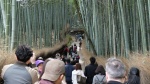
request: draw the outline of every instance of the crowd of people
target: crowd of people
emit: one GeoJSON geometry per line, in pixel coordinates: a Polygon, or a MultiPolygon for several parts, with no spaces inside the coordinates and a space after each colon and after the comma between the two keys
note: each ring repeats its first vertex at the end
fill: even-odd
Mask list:
{"type": "Polygon", "coordinates": [[[5,65],[2,70],[1,76],[4,81],[4,84],[66,84],[82,84],[84,83],[80,83],[78,79],[79,76],[82,77],[86,78],[85,84],[140,84],[140,71],[138,68],[134,67],[131,68],[128,75],[127,74],[126,66],[124,64],[120,59],[114,58],[109,58],[106,63],[105,67],[97,64],[95,57],[92,57],[88,60],[90,60],[90,64],[85,67],[84,71],[83,72],[82,66],[79,62],[79,59],[73,59],[73,54],[75,49],[72,49],[72,51],[70,52],[71,49],[66,49],[65,50],[70,53],[70,55],[69,59],[66,53],[63,54],[63,57],[61,57],[57,52],[56,57],[57,58],[49,58],[45,60],[42,59],[42,57],[39,57],[36,61],[35,59],[35,55],[30,47],[26,45],[21,45],[19,46],[18,46],[15,52],[17,60],[19,60],[17,62],[13,64],[5,65]],[[74,63],[71,62],[75,60],[77,61],[74,63]],[[63,81],[65,78],[65,82],[63,81]]]}
{"type": "Polygon", "coordinates": [[[68,49],[68,45],[67,47],[66,45],[63,51],[63,53],[61,57],[62,58],[64,59],[62,59],[65,63],[65,59],[68,58],[68,53],[72,61],[79,61],[80,57],[78,53],[77,52],[77,45],[75,44],[73,45],[71,45],[68,49]]]}

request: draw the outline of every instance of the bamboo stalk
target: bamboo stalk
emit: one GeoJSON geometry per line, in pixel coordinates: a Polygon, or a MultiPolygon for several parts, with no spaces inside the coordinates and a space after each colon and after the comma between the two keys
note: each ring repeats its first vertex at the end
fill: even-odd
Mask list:
{"type": "Polygon", "coordinates": [[[125,18],[123,17],[125,17],[123,9],[122,2],[123,1],[119,0],[119,4],[118,2],[121,12],[121,17],[123,25],[122,28],[123,28],[123,32],[125,44],[125,53],[127,57],[129,53],[129,44],[128,41],[129,43],[128,38],[127,34],[128,36],[126,28],[125,18]]]}
{"type": "Polygon", "coordinates": [[[6,11],[4,7],[4,0],[0,0],[1,9],[2,13],[3,20],[3,24],[5,32],[6,32],[6,11]]]}
{"type": "Polygon", "coordinates": [[[141,35],[142,39],[141,38],[142,42],[142,44],[141,42],[142,46],[143,53],[146,53],[147,51],[146,44],[145,31],[144,18],[143,20],[144,17],[142,11],[142,7],[143,9],[142,5],[141,0],[137,0],[137,4],[138,8],[139,12],[138,10],[140,21],[139,19],[140,25],[141,29],[140,27],[141,31],[141,35]]]}
{"type": "Polygon", "coordinates": [[[16,13],[15,15],[16,11],[15,12],[16,8],[15,10],[16,1],[14,0],[12,0],[12,28],[11,33],[12,31],[11,35],[12,33],[11,38],[11,45],[10,49],[12,52],[14,45],[15,33],[15,26],[16,28],[15,24],[16,20],[15,22],[16,18],[16,13]]]}

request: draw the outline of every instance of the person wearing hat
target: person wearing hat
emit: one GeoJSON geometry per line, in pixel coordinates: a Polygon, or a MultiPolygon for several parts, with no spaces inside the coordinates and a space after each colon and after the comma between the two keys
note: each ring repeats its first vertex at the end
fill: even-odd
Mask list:
{"type": "Polygon", "coordinates": [[[18,46],[15,52],[17,60],[18,61],[14,64],[5,65],[2,70],[1,76],[4,81],[4,84],[33,84],[38,80],[37,71],[35,69],[28,67],[29,64],[35,62],[35,60],[33,61],[34,60],[31,61],[32,58],[33,60],[34,55],[33,51],[32,50],[29,46],[25,45],[21,45],[19,46],[18,46]]]}
{"type": "Polygon", "coordinates": [[[41,74],[43,67],[43,65],[44,61],[42,60],[36,60],[35,64],[36,64],[37,69],[39,73],[39,76],[41,74]]]}
{"type": "Polygon", "coordinates": [[[44,64],[43,69],[40,80],[38,83],[35,84],[61,84],[62,80],[64,76],[65,70],[65,66],[64,62],[58,59],[49,59],[45,61],[44,64]]]}

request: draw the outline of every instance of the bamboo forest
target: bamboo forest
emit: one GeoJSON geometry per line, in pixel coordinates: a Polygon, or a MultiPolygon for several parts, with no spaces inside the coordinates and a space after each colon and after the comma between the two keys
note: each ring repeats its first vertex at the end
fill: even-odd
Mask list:
{"type": "MultiPolygon", "coordinates": [[[[123,56],[133,52],[147,53],[150,49],[150,27],[149,29],[150,21],[150,1],[148,0],[91,0],[1,0],[1,8],[0,15],[1,13],[0,22],[0,36],[4,43],[3,47],[7,48],[8,46],[11,50],[17,45],[21,43],[26,43],[35,47],[41,48],[45,46],[52,46],[55,42],[59,41],[60,36],[60,32],[69,24],[69,28],[84,28],[87,33],[93,45],[97,55],[102,55],[106,56],[111,55],[119,55],[123,56]]],[[[86,40],[87,48],[91,51],[91,47],[88,40],[86,40]]]]}
{"type": "MultiPolygon", "coordinates": [[[[12,57],[8,54],[12,54],[18,45],[22,44],[26,44],[30,46],[39,53],[40,49],[47,48],[51,48],[55,50],[55,45],[60,46],[62,42],[67,40],[68,47],[74,40],[79,32],[83,32],[82,33],[84,37],[82,43],[82,48],[81,52],[85,61],[89,59],[90,55],[95,56],[99,64],[105,65],[106,59],[113,56],[122,59],[126,65],[128,70],[131,66],[135,66],[141,69],[141,84],[150,84],[150,66],[148,65],[150,60],[149,55],[150,57],[150,0],[0,0],[0,53],[0,57],[5,56],[1,61],[4,62],[3,60],[8,57],[12,57]],[[72,34],[73,31],[77,31],[72,34]]],[[[5,64],[13,63],[13,62],[9,60],[5,64]]],[[[0,63],[0,68],[5,65],[0,63]]]]}

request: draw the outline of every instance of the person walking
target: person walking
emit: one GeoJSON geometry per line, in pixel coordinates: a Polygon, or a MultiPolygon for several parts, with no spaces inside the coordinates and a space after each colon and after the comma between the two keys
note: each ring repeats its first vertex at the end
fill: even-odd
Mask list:
{"type": "Polygon", "coordinates": [[[73,47],[73,52],[76,53],[77,51],[77,45],[75,43],[73,47]]]}
{"type": "Polygon", "coordinates": [[[96,61],[95,57],[91,57],[90,60],[90,64],[85,67],[84,75],[87,77],[86,84],[92,84],[93,78],[95,74],[95,71],[98,65],[94,63],[96,63],[96,61]]]}
{"type": "Polygon", "coordinates": [[[102,84],[106,83],[105,69],[104,68],[102,65],[99,65],[95,71],[96,75],[94,76],[92,84],[102,84]]]}
{"type": "Polygon", "coordinates": [[[78,84],[77,81],[77,75],[82,75],[80,76],[85,77],[84,72],[82,70],[81,64],[80,63],[76,63],[75,68],[76,69],[72,71],[72,83],[74,84],[78,84]]]}
{"type": "Polygon", "coordinates": [[[70,64],[72,63],[69,62],[71,62],[69,58],[67,58],[66,61],[65,69],[65,73],[66,83],[68,84],[72,84],[72,71],[74,70],[74,66],[70,64]]]}
{"type": "Polygon", "coordinates": [[[63,55],[66,59],[67,57],[67,55],[69,51],[68,46],[66,45],[63,51],[63,55]]]}
{"type": "Polygon", "coordinates": [[[73,46],[72,44],[69,48],[69,54],[72,58],[73,46]]]}

